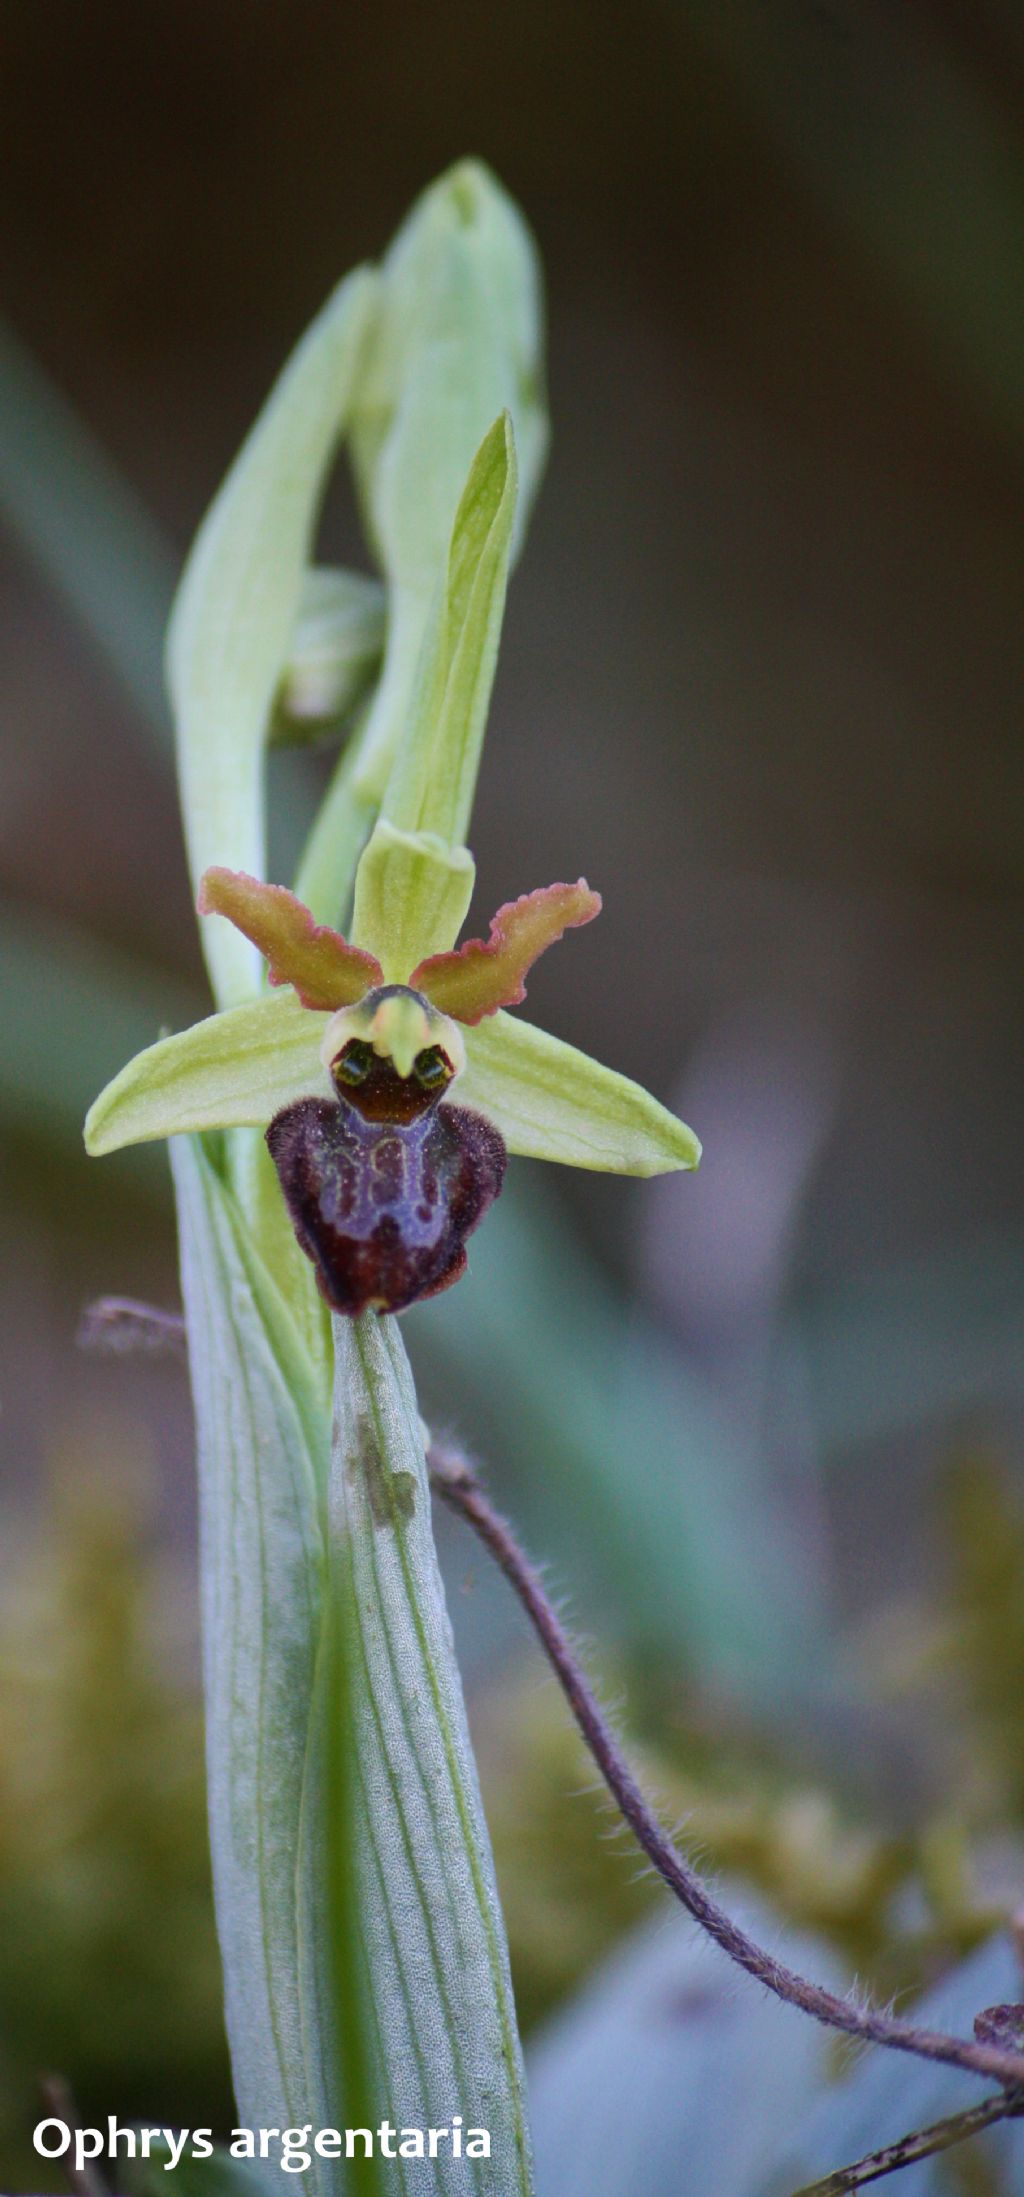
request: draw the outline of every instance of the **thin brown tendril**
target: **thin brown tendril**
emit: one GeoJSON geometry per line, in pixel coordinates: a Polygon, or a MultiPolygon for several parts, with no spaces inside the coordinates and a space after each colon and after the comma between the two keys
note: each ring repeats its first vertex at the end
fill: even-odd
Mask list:
{"type": "Polygon", "coordinates": [[[788,1968],[749,1937],[718,1903],[657,1820],[639,1788],[534,1566],[518,1545],[510,1527],[492,1505],[468,1459],[453,1447],[433,1443],[427,1452],[432,1484],[438,1496],[470,1525],[498,1563],[526,1611],[558,1679],[585,1742],[622,1813],[652,1865],[694,1919],[733,1961],[780,1999],[830,2027],[861,2040],[951,2065],[996,2081],[1015,2093],[1024,2086],[1024,2054],[922,2028],[881,2011],[860,2008],[788,1968]]]}

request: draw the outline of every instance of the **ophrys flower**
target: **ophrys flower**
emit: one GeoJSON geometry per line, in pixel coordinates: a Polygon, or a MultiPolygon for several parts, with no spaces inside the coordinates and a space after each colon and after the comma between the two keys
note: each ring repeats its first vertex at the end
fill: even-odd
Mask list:
{"type": "MultiPolygon", "coordinates": [[[[85,1130],[90,1151],[181,1130],[260,1123],[266,1135],[300,1244],[314,1262],[324,1298],[338,1312],[397,1311],[455,1281],[466,1266],[465,1241],[501,1188],[508,1151],[639,1175],[697,1165],[700,1147],[690,1131],[638,1086],[504,1011],[523,1000],[528,968],[566,929],[592,921],[602,904],[583,880],[537,890],[499,909],[487,936],[397,967],[389,934],[358,947],[315,919],[291,892],[226,869],[213,868],[203,878],[199,905],[203,915],[226,917],[257,946],[268,962],[271,986],[289,989],[220,1014],[138,1056],[95,1103],[85,1130]],[[448,1104],[447,1093],[458,1078],[464,1105],[448,1104]]],[[[376,854],[381,873],[411,852],[385,824],[376,854]]]]}

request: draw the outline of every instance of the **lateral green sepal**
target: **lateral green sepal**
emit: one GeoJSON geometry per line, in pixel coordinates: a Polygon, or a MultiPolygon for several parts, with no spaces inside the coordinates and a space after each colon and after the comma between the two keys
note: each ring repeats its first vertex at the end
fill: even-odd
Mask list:
{"type": "Polygon", "coordinates": [[[696,1168],[702,1149],[694,1133],[639,1085],[533,1025],[501,1011],[466,1033],[467,1066],[456,1090],[459,1102],[479,1109],[499,1128],[511,1153],[590,1169],[644,1177],[680,1169],[696,1168]]]}
{"type": "Polygon", "coordinates": [[[125,1146],[190,1131],[267,1123],[281,1107],[306,1094],[330,1095],[330,1084],[319,1058],[319,1047],[330,1016],[303,1008],[290,989],[223,1012],[154,1044],[128,1062],[94,1102],[85,1123],[86,1149],[95,1157],[125,1146]]]}

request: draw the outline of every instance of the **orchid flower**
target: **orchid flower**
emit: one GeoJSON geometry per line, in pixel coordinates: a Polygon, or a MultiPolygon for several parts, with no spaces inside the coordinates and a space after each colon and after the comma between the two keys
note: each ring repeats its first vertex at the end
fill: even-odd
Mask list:
{"type": "MultiPolygon", "coordinates": [[[[396,943],[379,917],[361,946],[316,921],[293,893],[218,865],[205,872],[198,899],[201,915],[231,922],[266,958],[272,992],[159,1042],[130,1063],[95,1102],[85,1130],[90,1152],[186,1130],[263,1125],[300,1244],[314,1261],[322,1293],[335,1311],[396,1310],[455,1281],[466,1266],[465,1241],[501,1188],[507,1151],[640,1176],[697,1164],[700,1149],[692,1133],[638,1086],[504,1011],[523,1000],[528,969],[567,929],[593,921],[602,903],[583,880],[533,891],[497,910],[487,937],[412,958],[405,925],[396,943]],[[464,1106],[440,1103],[456,1079],[464,1106]]],[[[407,870],[410,850],[428,870],[434,852],[382,822],[364,857],[362,876],[378,872],[370,899],[378,911],[389,902],[389,870],[407,870]]]]}

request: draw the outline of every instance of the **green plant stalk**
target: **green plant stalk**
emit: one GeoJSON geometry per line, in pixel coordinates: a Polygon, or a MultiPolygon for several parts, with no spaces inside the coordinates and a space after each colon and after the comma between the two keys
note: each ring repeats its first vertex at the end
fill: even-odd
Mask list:
{"type": "Polygon", "coordinates": [[[417,2164],[414,2188],[436,2192],[465,2188],[507,2197],[532,2190],[522,2065],[502,1920],[433,1536],[423,1433],[408,1359],[395,1321],[367,1313],[359,1321],[335,1320],[336,1386],[328,1523],[331,1563],[343,1572],[350,1619],[351,1724],[355,1754],[354,1847],[373,2036],[385,2041],[387,2065],[377,2064],[377,2089],[393,2122],[414,2127],[449,2126],[453,2115],[490,2134],[490,2160],[417,2164]]]}

